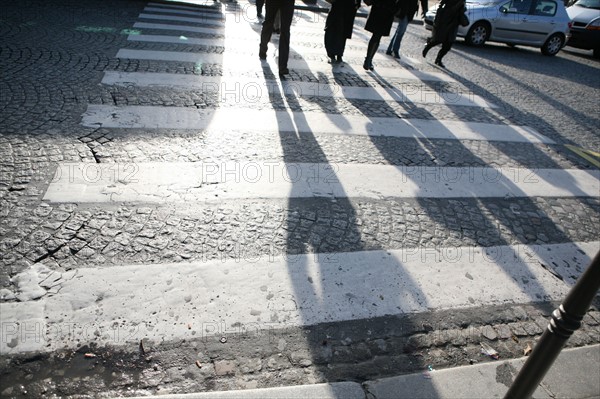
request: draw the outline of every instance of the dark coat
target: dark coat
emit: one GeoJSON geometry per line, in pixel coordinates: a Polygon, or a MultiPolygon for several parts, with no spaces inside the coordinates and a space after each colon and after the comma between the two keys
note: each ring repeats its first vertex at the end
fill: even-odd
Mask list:
{"type": "Polygon", "coordinates": [[[360,6],[360,0],[335,0],[332,4],[325,23],[325,30],[332,29],[339,29],[341,25],[342,32],[347,39],[351,38],[356,14],[357,10],[360,6]]]}
{"type": "Polygon", "coordinates": [[[435,42],[451,42],[455,41],[459,24],[465,12],[465,0],[442,0],[436,14],[433,26],[432,35],[432,40],[435,42]]]}
{"type": "Polygon", "coordinates": [[[397,17],[401,20],[407,17],[409,22],[413,20],[416,13],[417,13],[419,6],[418,0],[398,0],[397,5],[397,11],[395,15],[397,17]]]}
{"type": "Polygon", "coordinates": [[[371,33],[383,36],[389,36],[390,34],[395,14],[397,10],[397,0],[374,0],[366,22],[365,29],[371,33]]]}

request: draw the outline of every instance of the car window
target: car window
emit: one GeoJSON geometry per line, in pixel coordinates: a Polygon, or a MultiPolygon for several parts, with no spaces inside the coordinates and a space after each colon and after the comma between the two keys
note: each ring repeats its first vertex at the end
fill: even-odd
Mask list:
{"type": "Polygon", "coordinates": [[[557,2],[550,0],[536,0],[535,7],[533,11],[533,15],[544,16],[555,16],[557,9],[557,2]]]}
{"type": "Polygon", "coordinates": [[[500,9],[513,13],[528,14],[532,4],[532,0],[512,0],[509,2],[504,4],[500,9]]]}

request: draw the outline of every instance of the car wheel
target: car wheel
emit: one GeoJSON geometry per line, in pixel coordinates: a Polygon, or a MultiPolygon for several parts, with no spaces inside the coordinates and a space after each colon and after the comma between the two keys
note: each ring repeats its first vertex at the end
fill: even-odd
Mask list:
{"type": "Polygon", "coordinates": [[[545,55],[549,56],[553,56],[557,54],[564,45],[564,37],[560,34],[557,33],[550,36],[541,48],[541,52],[545,55]]]}
{"type": "Polygon", "coordinates": [[[483,22],[477,22],[470,28],[465,38],[467,44],[475,46],[479,46],[483,45],[488,38],[490,32],[489,25],[483,22]]]}

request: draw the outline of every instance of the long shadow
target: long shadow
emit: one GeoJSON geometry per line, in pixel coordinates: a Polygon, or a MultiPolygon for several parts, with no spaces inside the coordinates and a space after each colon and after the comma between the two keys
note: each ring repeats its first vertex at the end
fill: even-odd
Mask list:
{"type": "MultiPolygon", "coordinates": [[[[382,247],[367,247],[360,228],[359,215],[335,176],[336,165],[331,164],[311,130],[286,131],[279,128],[279,136],[285,165],[291,169],[298,165],[304,166],[303,170],[312,173],[292,183],[287,204],[287,234],[285,253],[288,257],[287,266],[301,318],[305,326],[305,335],[314,364],[319,365],[319,372],[328,381],[352,379],[361,382],[378,375],[383,371],[372,367],[355,367],[341,375],[328,367],[327,363],[344,361],[349,355],[347,348],[343,351],[331,343],[346,341],[352,327],[340,328],[339,323],[354,321],[358,316],[368,314],[368,318],[397,313],[398,309],[409,309],[417,304],[427,307],[427,298],[398,259],[390,258],[387,263],[386,276],[372,274],[374,257],[383,256],[377,252],[360,252],[386,249],[382,247]],[[306,198],[306,182],[316,181],[318,185],[324,179],[337,188],[335,194],[321,197],[306,198]],[[396,279],[402,282],[396,296],[391,298],[379,298],[376,289],[384,279],[396,279]],[[299,163],[307,156],[298,149],[311,148],[310,159],[314,161],[311,165],[299,163]],[[362,286],[369,286],[374,288],[368,295],[362,286]],[[379,308],[368,309],[379,302],[379,308]],[[315,176],[312,171],[318,171],[319,175],[315,176]],[[343,293],[342,286],[348,291],[343,293]]],[[[269,100],[274,104],[285,102],[288,109],[301,109],[296,93],[281,86],[280,90],[269,91],[269,100]]],[[[281,111],[277,118],[280,126],[285,126],[292,122],[297,126],[306,125],[305,116],[300,112],[281,111]]],[[[416,328],[403,318],[394,333],[400,336],[405,330],[412,331],[416,328]]],[[[264,66],[264,78],[269,80],[273,73],[268,66],[264,66]]],[[[362,339],[368,339],[368,335],[362,330],[355,334],[362,339]]],[[[414,363],[418,363],[420,359],[414,358],[414,363]]],[[[390,325],[389,330],[394,331],[394,327],[390,325]]]]}
{"type": "MultiPolygon", "coordinates": [[[[510,201],[514,204],[506,203],[507,199],[493,198],[477,198],[475,194],[465,197],[469,199],[434,199],[417,196],[417,201],[436,224],[451,232],[456,237],[455,244],[464,243],[476,246],[489,247],[507,246],[518,243],[525,244],[567,243],[571,241],[539,206],[508,179],[503,179],[496,184],[501,184],[518,199],[510,201]],[[519,224],[517,215],[521,212],[537,214],[536,220],[540,225],[544,223],[545,231],[552,229],[553,236],[542,241],[533,227],[519,224]],[[440,205],[450,211],[450,216],[436,210],[440,205]],[[455,216],[462,215],[470,215],[470,220],[466,223],[455,216]],[[477,209],[478,215],[473,215],[473,209],[477,209]],[[516,201],[517,208],[513,206],[516,201]],[[512,237],[507,236],[507,231],[512,237]]],[[[444,151],[440,146],[446,145],[446,141],[427,139],[427,133],[423,131],[423,136],[418,138],[419,143],[429,154],[436,154],[444,151]]],[[[537,281],[528,281],[529,286],[531,292],[543,293],[530,296],[531,302],[536,303],[550,298],[541,284],[537,281]]],[[[456,145],[460,147],[462,152],[469,155],[469,162],[485,165],[484,161],[457,140],[456,145]]],[[[379,148],[381,153],[384,157],[388,154],[387,147],[388,143],[370,135],[372,143],[379,148]]],[[[416,183],[425,184],[440,184],[423,174],[412,178],[416,183]]],[[[393,109],[382,98],[382,109],[388,108],[388,113],[393,113],[393,109]]],[[[506,273],[517,279],[516,271],[505,268],[506,273]]],[[[388,163],[392,165],[398,165],[398,160],[394,158],[387,158],[388,163]]],[[[576,188],[571,180],[562,184],[571,189],[576,188]]],[[[382,76],[378,76],[375,71],[376,78],[381,82],[387,82],[382,76]]],[[[394,87],[389,82],[383,87],[394,87]]],[[[420,245],[433,245],[426,242],[420,245]]],[[[371,118],[370,114],[364,113],[367,117],[371,118]]],[[[528,265],[530,270],[534,265],[528,265]]],[[[434,119],[431,114],[429,119],[434,119]]],[[[527,263],[527,259],[521,259],[527,263]]],[[[501,266],[504,262],[498,262],[501,266]]],[[[393,91],[396,89],[385,89],[393,91]]]]}

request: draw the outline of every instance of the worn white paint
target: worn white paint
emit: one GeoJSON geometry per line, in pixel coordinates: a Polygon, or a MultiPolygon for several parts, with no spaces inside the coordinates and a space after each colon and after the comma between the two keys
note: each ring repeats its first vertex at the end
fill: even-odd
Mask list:
{"type": "Polygon", "coordinates": [[[4,335],[0,341],[0,354],[35,350],[50,351],[87,344],[136,345],[142,339],[158,342],[189,338],[211,337],[246,332],[267,331],[271,329],[409,313],[504,304],[562,300],[570,287],[539,265],[565,260],[586,265],[599,249],[599,242],[532,246],[507,246],[484,248],[467,247],[395,250],[313,255],[247,257],[241,247],[239,259],[185,263],[83,268],[68,273],[56,282],[59,294],[48,294],[32,302],[0,303],[4,335]],[[35,342],[35,331],[44,331],[39,340],[35,342]],[[33,332],[23,340],[21,334],[27,329],[33,332]]]}
{"type": "Polygon", "coordinates": [[[111,164],[81,163],[59,163],[56,175],[46,191],[44,199],[53,202],[148,202],[157,203],[221,201],[225,199],[310,198],[315,197],[342,198],[346,197],[384,199],[389,198],[453,198],[562,197],[585,196],[598,197],[600,192],[600,171],[549,169],[532,170],[523,168],[431,167],[348,164],[287,164],[282,161],[239,162],[228,160],[223,162],[145,163],[127,164],[121,169],[111,164]]]}

